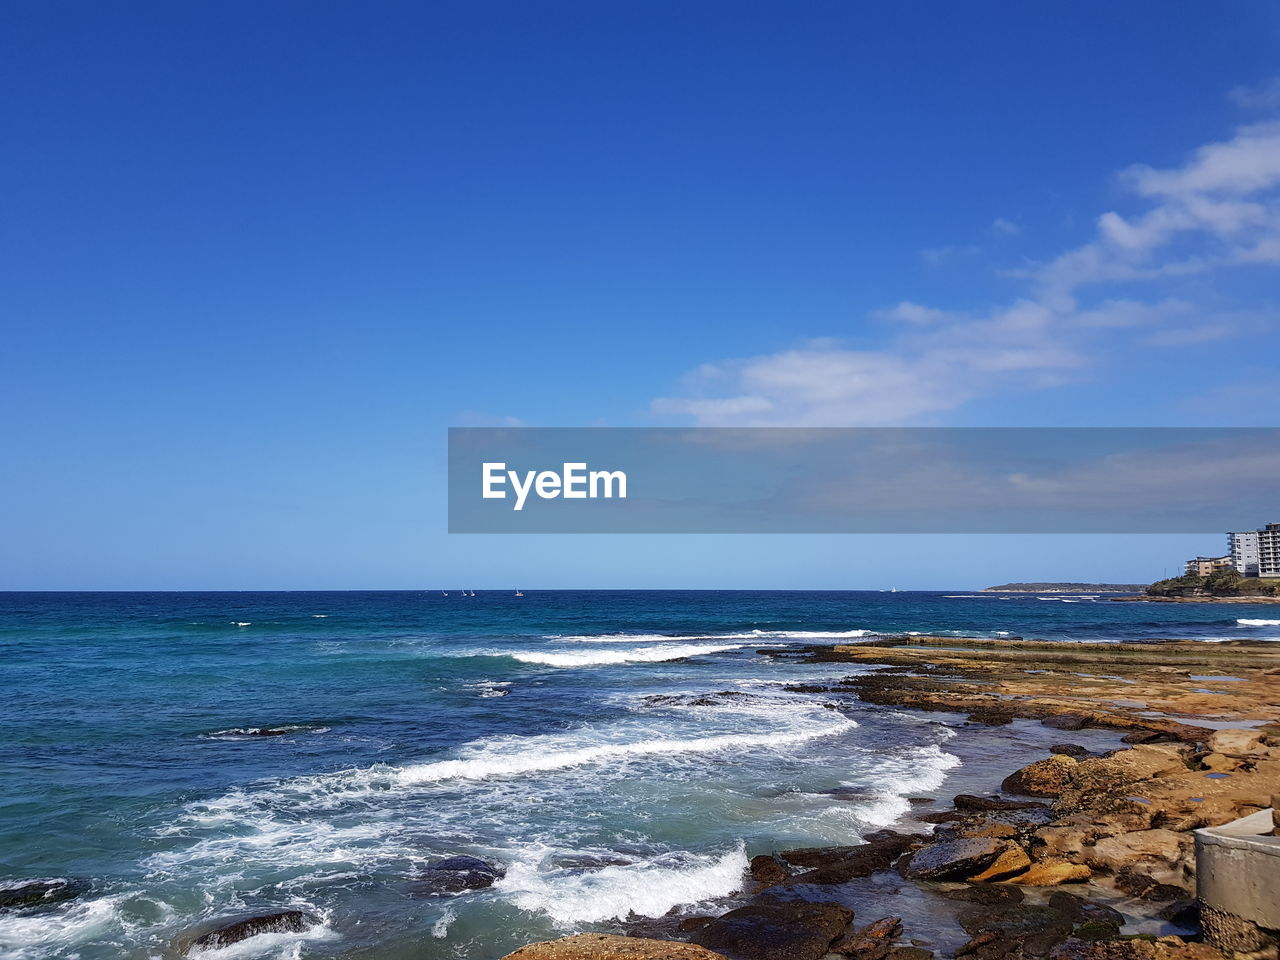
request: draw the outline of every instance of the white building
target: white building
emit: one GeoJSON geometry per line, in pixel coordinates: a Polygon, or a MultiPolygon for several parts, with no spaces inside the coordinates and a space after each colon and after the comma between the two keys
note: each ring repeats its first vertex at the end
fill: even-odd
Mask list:
{"type": "Polygon", "coordinates": [[[1270,523],[1258,530],[1229,533],[1231,565],[1244,576],[1280,578],[1280,523],[1270,523]]]}
{"type": "Polygon", "coordinates": [[[1242,575],[1248,577],[1257,577],[1259,573],[1259,531],[1253,531],[1228,533],[1229,551],[1233,567],[1242,575]]]}
{"type": "Polygon", "coordinates": [[[1259,577],[1280,577],[1280,523],[1270,523],[1258,531],[1259,543],[1259,577]]]}

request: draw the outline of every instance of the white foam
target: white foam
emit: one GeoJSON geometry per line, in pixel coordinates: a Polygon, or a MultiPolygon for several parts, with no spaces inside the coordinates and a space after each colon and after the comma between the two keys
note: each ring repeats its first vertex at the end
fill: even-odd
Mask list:
{"type": "Polygon", "coordinates": [[[742,845],[718,857],[685,855],[670,855],[641,863],[606,867],[585,874],[565,871],[541,872],[537,863],[518,861],[510,866],[506,876],[494,888],[522,910],[547,915],[557,926],[564,927],[632,916],[661,917],[675,907],[725,896],[740,890],[748,862],[742,845]]]}
{"type": "Polygon", "coordinates": [[[0,913],[0,960],[37,960],[51,956],[56,951],[92,940],[101,940],[111,932],[122,930],[121,896],[76,902],[52,912],[41,911],[33,913],[14,911],[0,913]]]}
{"type": "Polygon", "coordinates": [[[231,624],[241,628],[246,627],[252,625],[252,622],[232,622],[231,624]]]}
{"type": "Polygon", "coordinates": [[[457,915],[452,908],[446,908],[445,910],[432,926],[432,937],[439,939],[443,939],[447,937],[449,928],[456,919],[457,915]]]}
{"type": "Polygon", "coordinates": [[[511,654],[517,661],[559,667],[569,667],[609,665],[637,662],[663,662],[741,649],[741,645],[729,644],[666,644],[657,646],[618,651],[564,652],[521,651],[511,654]]]}
{"type": "Polygon", "coordinates": [[[643,756],[692,754],[784,745],[830,736],[858,726],[853,721],[841,716],[824,724],[814,722],[768,733],[737,733],[686,739],[657,738],[628,742],[602,743],[559,750],[531,749],[537,742],[536,738],[507,738],[501,749],[484,748],[471,757],[410,766],[399,771],[398,780],[409,785],[454,780],[474,780],[534,773],[643,756]]]}
{"type": "Polygon", "coordinates": [[[878,635],[875,631],[864,629],[834,631],[766,630],[756,629],[748,632],[737,632],[678,636],[658,634],[628,634],[622,633],[587,635],[549,635],[547,639],[562,642],[606,644],[611,643],[663,643],[697,641],[752,640],[768,639],[781,640],[852,639],[878,635]]]}
{"type": "Polygon", "coordinates": [[[1237,624],[1243,626],[1280,626],[1280,619],[1237,619],[1237,624]]]}
{"type": "Polygon", "coordinates": [[[261,933],[225,947],[202,949],[194,946],[188,955],[209,960],[297,960],[302,957],[304,943],[337,939],[338,935],[325,921],[310,926],[303,931],[291,932],[261,933]]]}

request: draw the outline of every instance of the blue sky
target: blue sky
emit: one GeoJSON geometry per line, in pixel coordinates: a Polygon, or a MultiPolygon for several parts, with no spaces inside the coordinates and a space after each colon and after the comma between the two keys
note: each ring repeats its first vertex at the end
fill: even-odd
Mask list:
{"type": "Polygon", "coordinates": [[[1009,579],[1151,579],[1190,553],[1218,550],[1217,537],[452,537],[445,534],[444,436],[447,425],[887,424],[962,425],[1276,425],[1276,274],[1280,256],[1280,9],[1273,4],[769,3],[12,4],[0,35],[0,118],[5,134],[0,301],[0,497],[5,505],[0,584],[9,588],[339,588],[436,586],[955,587],[1009,579]]]}

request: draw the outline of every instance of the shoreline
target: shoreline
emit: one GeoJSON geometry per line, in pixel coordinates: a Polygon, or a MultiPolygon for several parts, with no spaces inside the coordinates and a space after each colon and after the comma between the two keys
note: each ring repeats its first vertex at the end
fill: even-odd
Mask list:
{"type": "Polygon", "coordinates": [[[979,960],[1216,960],[1224,955],[1199,940],[1191,831],[1266,809],[1280,782],[1280,645],[1261,641],[1093,643],[915,636],[760,652],[785,669],[786,663],[845,663],[870,669],[826,685],[793,684],[790,692],[856,699],[924,715],[945,714],[981,728],[1033,723],[1061,733],[1046,755],[1016,769],[1001,769],[998,756],[982,773],[990,782],[1003,775],[998,792],[912,799],[913,808],[886,829],[872,831],[851,846],[768,851],[751,859],[751,881],[722,916],[671,916],[625,925],[628,936],[585,934],[521,948],[508,956],[528,960],[623,956],[640,960],[815,960],[832,954],[862,960],[926,960],[951,956],[979,960]],[[1096,738],[1100,730],[1119,736],[1118,749],[1097,751],[1069,741],[1096,738]]]}
{"type": "Polygon", "coordinates": [[[1170,603],[1226,603],[1249,604],[1273,604],[1280,603],[1280,596],[1174,596],[1140,595],[1136,596],[1112,597],[1107,599],[1112,602],[1147,602],[1170,603]]]}

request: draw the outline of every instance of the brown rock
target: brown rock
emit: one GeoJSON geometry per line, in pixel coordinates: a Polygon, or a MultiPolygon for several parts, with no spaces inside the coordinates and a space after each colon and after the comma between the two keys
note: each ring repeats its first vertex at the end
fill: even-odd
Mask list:
{"type": "Polygon", "coordinates": [[[1002,782],[1001,789],[1006,792],[1029,796],[1046,797],[1058,797],[1068,783],[1078,763],[1074,758],[1059,754],[1055,754],[1046,759],[1035,762],[1013,773],[1002,782]]]}
{"type": "Polygon", "coordinates": [[[983,882],[1000,880],[1009,878],[1024,871],[1031,866],[1032,861],[1025,851],[1019,846],[1011,844],[991,865],[982,872],[969,879],[975,882],[983,882]]]}
{"type": "Polygon", "coordinates": [[[1208,739],[1207,745],[1210,752],[1237,758],[1249,758],[1266,757],[1269,751],[1262,734],[1255,730],[1237,729],[1226,729],[1214,732],[1208,739]]]}
{"type": "Polygon", "coordinates": [[[953,801],[953,805],[957,810],[981,812],[1033,809],[1044,809],[1047,805],[1037,801],[1011,800],[998,797],[988,797],[962,794],[956,796],[953,801]]]}
{"type": "Polygon", "coordinates": [[[1223,772],[1230,773],[1241,769],[1246,761],[1220,753],[1209,753],[1200,758],[1201,765],[1204,769],[1214,772],[1223,772]]]}
{"type": "Polygon", "coordinates": [[[604,934],[588,933],[527,945],[507,955],[503,960],[726,960],[722,955],[693,944],[604,934]]]}
{"type": "Polygon", "coordinates": [[[760,855],[753,858],[750,863],[750,872],[753,880],[760,884],[768,886],[784,882],[791,877],[791,872],[785,864],[778,858],[772,855],[760,855]]]}
{"type": "Polygon", "coordinates": [[[1082,853],[1085,862],[1092,867],[1113,873],[1140,863],[1152,864],[1172,868],[1191,863],[1194,839],[1188,834],[1162,829],[1154,829],[1116,835],[1100,839],[1082,853]]]}
{"type": "Polygon", "coordinates": [[[835,903],[783,902],[761,899],[714,919],[692,934],[691,939],[699,945],[729,953],[744,960],[818,960],[828,952],[831,945],[846,929],[854,913],[847,908],[835,903]]]}
{"type": "Polygon", "coordinates": [[[1089,866],[1058,860],[1046,860],[1034,864],[1026,871],[1005,882],[1026,886],[1055,886],[1066,883],[1087,881],[1093,874],[1089,866]]]}
{"type": "Polygon", "coordinates": [[[1036,841],[1036,852],[1041,859],[1056,858],[1071,858],[1078,857],[1087,845],[1091,844],[1097,835],[1094,828],[1070,825],[1051,825],[1037,830],[1033,834],[1036,841]]]}
{"type": "Polygon", "coordinates": [[[1203,943],[1187,943],[1175,935],[1153,939],[1116,939],[1088,942],[1075,938],[1069,939],[1054,948],[1050,954],[1051,960],[1223,960],[1223,955],[1215,949],[1203,943]]]}
{"type": "Polygon", "coordinates": [[[860,960],[882,960],[889,955],[893,940],[901,934],[901,917],[884,917],[842,937],[831,947],[831,951],[860,960]]]}

